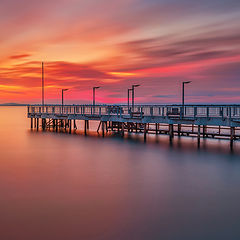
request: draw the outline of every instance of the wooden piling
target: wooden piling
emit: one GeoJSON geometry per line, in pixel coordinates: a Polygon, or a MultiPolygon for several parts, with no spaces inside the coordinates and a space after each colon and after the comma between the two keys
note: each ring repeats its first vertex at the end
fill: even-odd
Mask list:
{"type": "Polygon", "coordinates": [[[39,129],[39,118],[37,118],[37,132],[39,129]]]}
{"type": "Polygon", "coordinates": [[[198,125],[198,147],[200,147],[200,143],[201,131],[201,125],[198,125]]]}
{"type": "Polygon", "coordinates": [[[31,129],[33,129],[33,118],[31,118],[31,129]]]}
{"type": "Polygon", "coordinates": [[[230,147],[232,151],[233,149],[233,145],[235,134],[235,128],[234,127],[230,127],[230,147]]]}
{"type": "Polygon", "coordinates": [[[174,136],[173,128],[173,124],[169,124],[169,136],[170,140],[172,140],[174,136]]]}
{"type": "Polygon", "coordinates": [[[68,123],[69,129],[69,134],[71,134],[72,128],[72,120],[70,119],[68,123]]]}
{"type": "Polygon", "coordinates": [[[144,142],[146,142],[146,138],[147,130],[147,125],[148,124],[144,123],[144,142]]]}
{"type": "Polygon", "coordinates": [[[181,124],[178,124],[178,136],[182,135],[181,134],[181,124]]]}
{"type": "Polygon", "coordinates": [[[121,136],[124,137],[124,122],[122,122],[121,125],[121,136]]]}
{"type": "Polygon", "coordinates": [[[102,136],[104,139],[105,131],[105,124],[106,123],[102,122],[102,136]]]}
{"type": "Polygon", "coordinates": [[[206,136],[207,130],[205,125],[203,125],[203,138],[207,137],[206,136]]]}
{"type": "MultiPolygon", "coordinates": [[[[84,133],[86,137],[87,134],[87,120],[84,120],[84,133]]],[[[103,126],[103,121],[102,124],[103,126]]]]}

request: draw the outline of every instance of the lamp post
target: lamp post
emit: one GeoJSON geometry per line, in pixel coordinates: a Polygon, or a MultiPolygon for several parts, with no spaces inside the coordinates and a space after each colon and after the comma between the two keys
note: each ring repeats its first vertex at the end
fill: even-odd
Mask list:
{"type": "Polygon", "coordinates": [[[130,107],[130,91],[132,91],[132,87],[131,89],[128,89],[128,112],[131,110],[129,109],[130,107]]]}
{"type": "Polygon", "coordinates": [[[182,116],[184,116],[184,111],[185,97],[185,84],[188,84],[192,82],[193,81],[183,81],[182,84],[182,116]]]}
{"type": "Polygon", "coordinates": [[[45,102],[44,101],[44,62],[42,62],[42,105],[43,107],[45,102]]]}
{"type": "Polygon", "coordinates": [[[134,92],[135,88],[141,86],[138,84],[134,85],[132,85],[132,109],[134,112],[134,92]]]}
{"type": "Polygon", "coordinates": [[[64,92],[70,90],[68,89],[62,89],[62,112],[63,112],[64,98],[64,92]]]}
{"type": "Polygon", "coordinates": [[[99,86],[97,87],[93,87],[93,105],[95,108],[95,95],[96,89],[97,89],[101,88],[99,86]]]}

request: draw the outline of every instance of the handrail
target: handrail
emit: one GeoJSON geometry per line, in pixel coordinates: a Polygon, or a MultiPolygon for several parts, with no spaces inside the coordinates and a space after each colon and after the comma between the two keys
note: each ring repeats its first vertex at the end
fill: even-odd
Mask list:
{"type": "Polygon", "coordinates": [[[72,114],[76,115],[78,114],[82,115],[101,116],[105,115],[110,116],[115,116],[122,117],[127,115],[132,117],[132,113],[140,113],[141,116],[159,117],[178,118],[193,118],[195,119],[201,117],[211,118],[216,117],[224,119],[240,119],[240,105],[184,105],[184,106],[176,104],[177,105],[135,105],[133,110],[130,106],[129,110],[127,105],[90,105],[86,104],[82,105],[52,105],[28,105],[28,114],[63,114],[68,115],[72,114]]]}

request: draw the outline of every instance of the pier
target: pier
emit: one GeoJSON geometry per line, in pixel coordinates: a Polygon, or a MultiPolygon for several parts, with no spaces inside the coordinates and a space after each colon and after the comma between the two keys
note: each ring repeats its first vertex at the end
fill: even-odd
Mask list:
{"type": "Polygon", "coordinates": [[[108,131],[117,132],[123,136],[127,132],[142,133],[145,142],[148,134],[165,134],[169,135],[170,142],[176,136],[188,136],[197,137],[199,146],[201,138],[221,138],[230,140],[230,147],[233,148],[233,142],[240,139],[240,105],[151,105],[135,105],[134,108],[124,105],[30,105],[28,108],[28,116],[31,120],[31,129],[37,129],[42,128],[42,130],[51,129],[55,131],[63,130],[70,133],[77,129],[76,121],[80,120],[84,120],[84,134],[87,135],[90,121],[99,121],[99,125],[96,131],[104,137],[108,131]]]}

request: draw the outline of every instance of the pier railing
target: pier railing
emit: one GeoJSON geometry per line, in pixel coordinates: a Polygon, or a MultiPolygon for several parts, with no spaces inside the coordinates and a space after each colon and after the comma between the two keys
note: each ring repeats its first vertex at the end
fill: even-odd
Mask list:
{"type": "Polygon", "coordinates": [[[63,105],[65,106],[59,105],[29,105],[28,108],[28,114],[50,114],[65,115],[74,114],[79,115],[102,116],[106,115],[109,116],[113,115],[116,116],[126,116],[133,117],[136,115],[140,117],[148,116],[155,117],[182,118],[215,118],[240,119],[240,105],[185,105],[184,107],[181,105],[137,105],[128,109],[128,106],[124,105],[63,105]]]}

